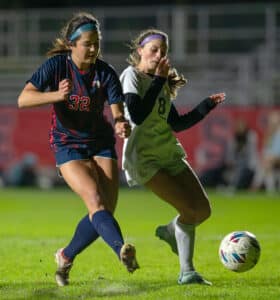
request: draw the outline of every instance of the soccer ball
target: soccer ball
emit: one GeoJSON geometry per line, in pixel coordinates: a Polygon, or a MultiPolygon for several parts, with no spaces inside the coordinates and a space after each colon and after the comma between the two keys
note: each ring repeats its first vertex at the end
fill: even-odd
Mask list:
{"type": "Polygon", "coordinates": [[[259,243],[256,238],[255,235],[247,231],[236,231],[232,232],[225,236],[221,242],[219,249],[219,256],[222,263],[226,268],[232,271],[237,272],[244,272],[249,270],[253,268],[257,263],[259,259],[261,250],[259,243]]]}

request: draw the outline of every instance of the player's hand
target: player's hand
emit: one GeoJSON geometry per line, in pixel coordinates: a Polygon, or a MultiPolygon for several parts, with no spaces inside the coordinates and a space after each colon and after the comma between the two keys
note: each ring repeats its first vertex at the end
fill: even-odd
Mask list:
{"type": "Polygon", "coordinates": [[[169,69],[170,69],[170,65],[169,60],[167,57],[162,57],[159,62],[157,67],[155,71],[155,75],[158,76],[162,77],[167,78],[169,69]]]}
{"type": "Polygon", "coordinates": [[[217,104],[221,103],[225,101],[226,94],[224,93],[217,93],[219,94],[214,94],[208,97],[215,103],[216,104],[217,104]]]}
{"type": "Polygon", "coordinates": [[[119,121],[118,120],[115,124],[115,131],[116,135],[117,135],[121,138],[126,138],[130,135],[131,131],[131,127],[128,121],[124,119],[125,120],[119,121]]]}
{"type": "Polygon", "coordinates": [[[72,81],[69,79],[63,79],[63,80],[59,82],[59,88],[58,90],[60,97],[61,100],[67,100],[68,98],[68,96],[72,89],[72,81]]]}

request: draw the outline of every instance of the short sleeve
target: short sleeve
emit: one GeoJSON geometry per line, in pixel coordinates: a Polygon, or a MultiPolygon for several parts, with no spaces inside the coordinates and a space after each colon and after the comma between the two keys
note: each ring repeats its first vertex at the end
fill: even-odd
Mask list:
{"type": "Polygon", "coordinates": [[[109,104],[113,104],[121,102],[124,102],[123,92],[122,91],[122,87],[119,79],[118,76],[113,68],[110,68],[110,74],[108,78],[107,85],[108,102],[109,104]]]}
{"type": "Polygon", "coordinates": [[[120,79],[123,89],[123,93],[125,94],[130,93],[139,94],[139,90],[138,83],[139,85],[138,75],[136,71],[133,67],[130,66],[124,70],[120,77],[120,79]]]}
{"type": "Polygon", "coordinates": [[[38,90],[43,91],[47,89],[51,84],[55,76],[56,72],[56,66],[57,64],[55,59],[54,58],[50,58],[37,69],[37,70],[26,83],[31,82],[38,90]]]}

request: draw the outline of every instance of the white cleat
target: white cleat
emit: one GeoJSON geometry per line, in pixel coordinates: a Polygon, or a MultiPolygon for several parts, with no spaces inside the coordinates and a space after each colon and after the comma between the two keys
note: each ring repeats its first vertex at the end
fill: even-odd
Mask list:
{"type": "Polygon", "coordinates": [[[60,286],[64,286],[69,284],[69,273],[73,264],[74,263],[70,262],[64,258],[62,253],[63,251],[63,249],[59,249],[55,254],[55,261],[57,264],[57,269],[55,275],[55,279],[59,287],[60,286]]]}
{"type": "Polygon", "coordinates": [[[182,285],[187,284],[185,285],[192,284],[198,284],[207,285],[211,286],[212,284],[211,282],[203,278],[200,274],[195,271],[188,271],[190,272],[185,272],[181,273],[178,280],[178,284],[182,285]]]}

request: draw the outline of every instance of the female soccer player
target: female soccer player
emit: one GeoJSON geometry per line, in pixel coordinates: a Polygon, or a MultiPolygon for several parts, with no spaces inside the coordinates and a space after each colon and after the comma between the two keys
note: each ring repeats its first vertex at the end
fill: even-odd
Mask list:
{"type": "Polygon", "coordinates": [[[179,254],[180,272],[178,284],[203,283],[201,284],[212,284],[203,278],[195,269],[193,262],[193,256],[195,237],[195,227],[210,217],[210,206],[208,198],[198,178],[186,160],[186,155],[181,145],[172,133],[172,129],[177,132],[187,129],[198,122],[212,109],[219,103],[223,102],[225,98],[225,93],[214,94],[208,97],[190,112],[180,116],[171,100],[175,98],[179,87],[183,86],[186,82],[183,76],[178,74],[175,68],[171,68],[167,57],[168,49],[168,37],[165,33],[158,30],[146,30],[131,42],[131,53],[128,60],[130,66],[125,69],[120,77],[125,97],[125,116],[130,119],[132,124],[132,133],[125,141],[123,151],[123,167],[129,185],[140,184],[145,186],[176,209],[179,214],[167,226],[159,226],[156,230],[156,235],[167,242],[175,253],[179,254]]]}
{"type": "Polygon", "coordinates": [[[74,16],[61,31],[61,36],[55,40],[54,46],[48,53],[49,58],[43,63],[27,82],[18,99],[18,104],[20,108],[53,104],[52,117],[52,123],[50,131],[50,144],[53,150],[59,171],[71,189],[81,197],[87,207],[88,213],[78,224],[71,242],[63,249],[59,249],[55,255],[57,264],[56,279],[58,285],[63,286],[69,284],[69,273],[75,257],[90,244],[100,236],[115,252],[130,273],[139,268],[135,256],[135,249],[133,245],[125,244],[117,221],[113,215],[116,207],[118,194],[118,169],[116,152],[114,148],[115,144],[114,132],[121,138],[128,137],[131,129],[123,114],[123,96],[120,82],[113,68],[108,64],[100,59],[100,42],[101,36],[98,20],[89,13],[79,13],[74,16]],[[114,129],[103,114],[105,101],[109,103],[114,121],[114,129]]]}

